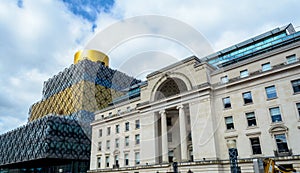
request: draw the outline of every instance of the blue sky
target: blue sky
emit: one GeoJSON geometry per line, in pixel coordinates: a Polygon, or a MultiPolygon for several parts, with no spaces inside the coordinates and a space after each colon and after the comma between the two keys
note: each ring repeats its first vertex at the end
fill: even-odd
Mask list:
{"type": "MultiPolygon", "coordinates": [[[[291,23],[299,30],[300,20],[299,2],[297,0],[275,1],[248,0],[242,1],[235,0],[227,1],[182,0],[153,0],[149,1],[133,0],[119,0],[113,1],[103,0],[0,0],[0,7],[0,123],[0,134],[27,122],[28,110],[33,103],[41,99],[42,95],[43,82],[72,64],[74,53],[85,46],[95,35],[116,22],[123,21],[128,18],[143,15],[158,15],[170,17],[185,23],[199,31],[208,41],[215,51],[222,49],[251,37],[275,28],[291,23]]],[[[161,57],[156,57],[152,52],[145,55],[145,50],[156,50],[174,56],[179,60],[189,56],[190,52],[184,50],[177,45],[158,38],[146,38],[142,40],[137,39],[109,53],[112,68],[121,69],[122,64],[126,64],[129,68],[122,70],[139,78],[139,74],[129,71],[133,69],[125,60],[139,58],[135,55],[142,54],[151,58],[152,63],[160,65],[161,57]]],[[[144,74],[156,70],[159,66],[147,67],[144,74]]]]}

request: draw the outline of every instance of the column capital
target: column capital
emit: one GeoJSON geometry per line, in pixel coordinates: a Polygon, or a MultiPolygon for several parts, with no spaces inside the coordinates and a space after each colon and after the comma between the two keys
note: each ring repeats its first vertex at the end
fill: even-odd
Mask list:
{"type": "Polygon", "coordinates": [[[185,107],[183,105],[179,105],[175,108],[177,109],[180,110],[178,109],[183,109],[185,107]]]}
{"type": "Polygon", "coordinates": [[[161,110],[160,109],[159,114],[161,114],[161,115],[166,113],[166,111],[165,110],[161,110]]]}

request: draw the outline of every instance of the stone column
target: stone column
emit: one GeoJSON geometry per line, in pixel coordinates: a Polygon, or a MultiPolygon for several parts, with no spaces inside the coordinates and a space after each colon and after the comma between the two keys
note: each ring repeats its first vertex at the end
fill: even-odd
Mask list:
{"type": "Polygon", "coordinates": [[[181,160],[183,161],[187,161],[188,160],[187,145],[187,137],[186,122],[186,118],[183,105],[179,105],[181,106],[177,106],[177,108],[179,111],[179,122],[180,134],[181,150],[181,158],[182,156],[181,160]]]}
{"type": "Polygon", "coordinates": [[[165,110],[163,110],[159,112],[161,116],[161,129],[162,145],[162,161],[163,163],[167,163],[168,161],[168,146],[167,129],[167,125],[166,114],[165,110]]]}

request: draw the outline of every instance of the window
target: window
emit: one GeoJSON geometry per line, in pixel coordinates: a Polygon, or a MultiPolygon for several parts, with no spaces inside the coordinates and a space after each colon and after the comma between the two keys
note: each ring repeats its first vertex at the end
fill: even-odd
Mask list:
{"type": "Polygon", "coordinates": [[[140,154],[141,153],[137,152],[135,154],[135,164],[138,165],[140,164],[140,154]]]}
{"type": "Polygon", "coordinates": [[[125,146],[129,146],[129,136],[126,136],[125,139],[125,146]]]}
{"type": "Polygon", "coordinates": [[[101,151],[102,149],[102,142],[98,142],[98,151],[101,151]]]}
{"type": "Polygon", "coordinates": [[[118,115],[122,114],[121,113],[121,109],[120,109],[117,111],[118,115]]]}
{"type": "Polygon", "coordinates": [[[167,117],[166,121],[167,119],[167,126],[172,126],[172,118],[171,117],[167,117]]]}
{"type": "Polygon", "coordinates": [[[101,157],[97,157],[97,167],[100,168],[101,168],[101,157]]]}
{"type": "Polygon", "coordinates": [[[221,83],[224,83],[222,84],[227,83],[228,83],[229,79],[228,80],[228,76],[225,76],[221,77],[221,83]]]}
{"type": "Polygon", "coordinates": [[[246,92],[242,94],[244,95],[243,96],[244,104],[248,104],[253,103],[251,92],[246,92]]]}
{"type": "Polygon", "coordinates": [[[300,103],[296,103],[297,108],[299,117],[300,117],[300,103]]]}
{"type": "Polygon", "coordinates": [[[223,98],[223,102],[224,108],[231,108],[231,106],[230,97],[225,97],[227,98],[223,98]]]}
{"type": "Polygon", "coordinates": [[[231,116],[227,117],[225,117],[225,121],[227,130],[234,129],[233,117],[231,116]]]}
{"type": "Polygon", "coordinates": [[[107,140],[106,143],[106,147],[108,151],[110,148],[110,140],[107,140]]]}
{"type": "Polygon", "coordinates": [[[105,158],[106,162],[106,167],[109,167],[109,156],[106,156],[106,160],[105,158]]]}
{"type": "Polygon", "coordinates": [[[188,141],[192,141],[192,136],[190,131],[188,134],[188,141]]]}
{"type": "Polygon", "coordinates": [[[120,131],[120,125],[118,123],[115,127],[115,133],[119,133],[120,131]]]}
{"type": "Polygon", "coordinates": [[[288,64],[289,64],[293,63],[297,61],[297,58],[295,54],[293,55],[291,55],[286,57],[287,63],[288,64]]]}
{"type": "Polygon", "coordinates": [[[265,89],[267,97],[267,99],[277,98],[277,95],[275,86],[274,85],[272,86],[266,87],[265,89]]]}
{"type": "Polygon", "coordinates": [[[250,113],[246,113],[247,123],[248,121],[248,126],[256,126],[257,125],[255,116],[254,112],[248,112],[250,113]]]}
{"type": "Polygon", "coordinates": [[[138,134],[136,135],[135,136],[135,144],[140,144],[140,135],[138,134]]]}
{"type": "Polygon", "coordinates": [[[129,165],[129,161],[128,154],[129,153],[124,154],[124,158],[125,166],[128,166],[129,165]]]}
{"type": "Polygon", "coordinates": [[[271,65],[268,61],[268,63],[262,64],[262,71],[266,71],[271,70],[271,65]]]}
{"type": "Polygon", "coordinates": [[[284,152],[288,152],[289,151],[286,138],[285,134],[278,134],[273,136],[275,136],[275,138],[276,142],[278,151],[280,153],[284,152]]]}
{"type": "Polygon", "coordinates": [[[248,70],[242,70],[244,71],[240,71],[240,78],[243,78],[248,76],[249,75],[248,70]]]}
{"type": "Polygon", "coordinates": [[[127,108],[127,112],[130,112],[130,108],[131,109],[129,105],[127,108]]]}
{"type": "Polygon", "coordinates": [[[168,158],[169,162],[173,162],[174,154],[173,150],[172,150],[168,152],[168,158]]]}
{"type": "Polygon", "coordinates": [[[109,112],[109,117],[113,116],[112,115],[112,112],[109,112]]]}
{"type": "Polygon", "coordinates": [[[102,129],[99,129],[99,137],[102,137],[102,129]]]}
{"type": "Polygon", "coordinates": [[[300,79],[292,81],[292,85],[294,93],[296,93],[300,92],[300,79]]]}
{"type": "Polygon", "coordinates": [[[136,120],[135,123],[135,128],[138,129],[140,128],[140,120],[136,120]]]}
{"type": "Polygon", "coordinates": [[[125,131],[129,131],[129,122],[126,122],[125,125],[125,131]]]}
{"type": "Polygon", "coordinates": [[[115,148],[119,148],[119,138],[116,138],[115,141],[115,148]]]}
{"type": "Polygon", "coordinates": [[[107,127],[107,135],[109,136],[111,133],[111,127],[107,127]]]}
{"type": "Polygon", "coordinates": [[[115,161],[115,164],[118,168],[119,162],[119,155],[115,155],[114,157],[115,161]]]}
{"type": "Polygon", "coordinates": [[[168,142],[172,142],[172,133],[170,132],[168,132],[167,135],[168,142]]]}
{"type": "Polygon", "coordinates": [[[260,154],[262,154],[261,149],[260,142],[258,137],[254,137],[256,138],[250,138],[250,139],[252,150],[253,155],[260,154]]]}
{"type": "Polygon", "coordinates": [[[272,121],[273,122],[281,122],[282,120],[282,119],[279,107],[273,107],[275,108],[271,108],[269,109],[272,121]]]}

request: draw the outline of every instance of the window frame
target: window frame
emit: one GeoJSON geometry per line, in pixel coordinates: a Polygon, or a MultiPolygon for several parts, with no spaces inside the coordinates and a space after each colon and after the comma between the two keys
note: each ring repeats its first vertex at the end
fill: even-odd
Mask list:
{"type": "Polygon", "coordinates": [[[102,151],[102,141],[100,141],[99,143],[98,141],[98,146],[97,151],[102,151]]]}
{"type": "Polygon", "coordinates": [[[234,124],[233,116],[226,116],[228,117],[224,117],[225,122],[226,130],[234,130],[235,129],[234,124]],[[228,119],[231,118],[231,123],[229,123],[231,124],[227,123],[227,119],[228,119]],[[230,127],[232,128],[229,128],[230,127]]]}
{"type": "Polygon", "coordinates": [[[300,120],[300,102],[297,102],[296,104],[297,114],[298,112],[298,117],[300,120]]]}
{"type": "Polygon", "coordinates": [[[242,93],[243,100],[245,105],[249,104],[253,104],[253,99],[251,91],[246,92],[242,93]],[[247,98],[246,95],[249,95],[250,97],[251,98],[247,98]],[[249,99],[249,101],[246,100],[249,99]]]}
{"type": "Polygon", "coordinates": [[[101,156],[97,156],[97,168],[101,168],[101,156]]]}
{"type": "Polygon", "coordinates": [[[115,132],[116,134],[120,133],[120,124],[116,124],[115,127],[115,132]]]}
{"type": "Polygon", "coordinates": [[[111,134],[111,127],[107,127],[107,136],[110,136],[111,134]]]}
{"type": "Polygon", "coordinates": [[[229,79],[227,75],[220,77],[220,80],[222,84],[228,83],[229,81],[229,79]]]}
{"type": "Polygon", "coordinates": [[[262,150],[261,146],[260,139],[259,137],[251,137],[249,138],[250,142],[253,156],[254,155],[258,155],[262,154],[262,150]],[[253,140],[257,140],[258,142],[258,144],[255,144],[253,140]],[[259,152],[257,153],[255,152],[256,150],[257,148],[259,152]]]}
{"type": "Polygon", "coordinates": [[[241,71],[240,72],[240,78],[244,78],[249,76],[249,72],[248,69],[246,69],[241,71]]]}
{"type": "Polygon", "coordinates": [[[140,144],[140,134],[136,134],[135,137],[135,144],[138,145],[140,144]]]}
{"type": "Polygon", "coordinates": [[[245,114],[247,122],[248,127],[256,127],[257,126],[257,122],[254,110],[253,112],[246,112],[245,114]],[[250,116],[247,116],[251,114],[253,114],[253,117],[248,117],[250,116]],[[250,123],[253,122],[255,123],[250,123]]]}
{"type": "Polygon", "coordinates": [[[119,148],[120,146],[120,140],[121,139],[117,138],[115,140],[115,148],[119,148]]]}
{"type": "Polygon", "coordinates": [[[279,106],[274,106],[276,107],[270,107],[269,109],[269,113],[271,118],[271,122],[274,123],[278,123],[283,122],[283,120],[281,110],[279,106]],[[278,109],[279,114],[272,115],[272,110],[275,110],[273,109],[278,109]],[[275,116],[279,116],[280,117],[280,121],[276,121],[276,118],[274,122],[273,117],[275,116]]]}
{"type": "Polygon", "coordinates": [[[125,130],[126,132],[130,130],[130,126],[129,122],[125,122],[125,130]]]}
{"type": "Polygon", "coordinates": [[[125,144],[125,147],[128,147],[130,145],[129,136],[125,136],[124,140],[125,144]]]}
{"type": "Polygon", "coordinates": [[[140,152],[135,152],[135,165],[140,165],[140,152]]]}
{"type": "Polygon", "coordinates": [[[287,138],[286,133],[277,133],[279,134],[274,134],[275,143],[276,143],[277,152],[280,153],[285,153],[289,152],[289,147],[287,138]],[[280,148],[278,144],[276,136],[280,136],[278,135],[284,136],[285,140],[286,150],[282,151],[281,149],[280,151],[280,148]]]}
{"type": "Polygon", "coordinates": [[[292,55],[286,56],[286,64],[290,64],[294,63],[298,61],[296,54],[294,54],[292,55]]]}
{"type": "Polygon", "coordinates": [[[294,94],[295,93],[300,93],[300,79],[295,79],[297,80],[292,80],[291,82],[294,94]]]}
{"type": "Polygon", "coordinates": [[[268,71],[272,69],[271,63],[270,62],[266,62],[268,63],[265,63],[260,66],[262,66],[262,70],[261,68],[262,72],[268,71]]]}
{"type": "Polygon", "coordinates": [[[270,85],[272,86],[265,87],[265,91],[267,99],[274,99],[278,97],[277,94],[276,86],[274,85],[270,85]],[[275,88],[273,90],[270,88],[275,88]],[[275,92],[272,92],[273,91],[275,92]],[[273,95],[275,96],[272,96],[273,95]]]}
{"type": "Polygon", "coordinates": [[[128,153],[124,153],[124,166],[129,166],[129,154],[128,153]]]}
{"type": "Polygon", "coordinates": [[[104,130],[100,129],[98,131],[98,136],[100,139],[103,135],[103,131],[104,130]]]}
{"type": "Polygon", "coordinates": [[[140,129],[140,120],[138,119],[136,120],[135,121],[135,129],[140,129]]]}
{"type": "Polygon", "coordinates": [[[231,100],[229,96],[228,97],[222,98],[223,105],[224,109],[228,109],[232,107],[231,102],[231,100]],[[230,102],[226,103],[226,101],[227,100],[230,102]]]}
{"type": "Polygon", "coordinates": [[[109,150],[110,150],[111,146],[110,148],[110,140],[107,140],[106,143],[106,149],[109,150]]]}

